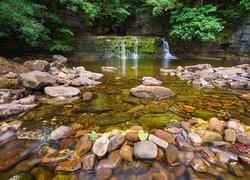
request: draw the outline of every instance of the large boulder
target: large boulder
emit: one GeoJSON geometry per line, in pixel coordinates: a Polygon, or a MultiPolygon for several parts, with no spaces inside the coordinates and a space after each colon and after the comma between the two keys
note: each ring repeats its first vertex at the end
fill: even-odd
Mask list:
{"type": "Polygon", "coordinates": [[[46,87],[44,90],[45,94],[46,94],[52,97],[71,97],[76,96],[80,94],[80,90],[76,88],[72,87],[58,86],[54,86],[56,87],[46,87]]]}
{"type": "Polygon", "coordinates": [[[22,80],[22,85],[27,88],[36,89],[43,89],[44,87],[54,85],[56,83],[56,79],[48,73],[39,71],[32,71],[23,75],[22,80]]]}
{"type": "Polygon", "coordinates": [[[49,70],[49,66],[50,66],[48,62],[44,60],[35,60],[33,61],[25,61],[23,65],[28,68],[32,71],[36,70],[41,71],[47,71],[49,70]]]}
{"type": "Polygon", "coordinates": [[[159,100],[166,99],[166,98],[175,96],[175,95],[171,89],[163,87],[157,86],[147,86],[142,85],[135,87],[130,90],[130,94],[131,94],[139,98],[143,98],[155,100],[159,100]]]}
{"type": "Polygon", "coordinates": [[[161,85],[162,83],[162,82],[152,77],[144,77],[142,78],[143,82],[143,85],[150,85],[148,86],[153,85],[161,85]]]}

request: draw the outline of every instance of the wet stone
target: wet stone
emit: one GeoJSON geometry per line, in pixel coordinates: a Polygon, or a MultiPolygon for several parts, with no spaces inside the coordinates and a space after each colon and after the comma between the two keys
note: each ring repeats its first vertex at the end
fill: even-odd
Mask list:
{"type": "Polygon", "coordinates": [[[170,164],[174,164],[179,162],[180,160],[180,156],[178,148],[174,145],[170,144],[169,145],[165,150],[165,157],[166,161],[170,164]]]}
{"type": "Polygon", "coordinates": [[[181,127],[188,133],[192,132],[190,131],[190,127],[188,126],[190,126],[188,122],[184,121],[181,122],[181,127]]]}
{"type": "Polygon", "coordinates": [[[123,145],[120,150],[120,154],[124,161],[128,163],[132,163],[133,161],[133,147],[132,147],[128,145],[123,145]]]}
{"type": "Polygon", "coordinates": [[[176,139],[176,143],[179,148],[179,149],[184,150],[192,151],[193,149],[192,145],[187,142],[183,137],[184,136],[179,135],[176,139]]]}
{"type": "Polygon", "coordinates": [[[159,129],[157,129],[154,134],[156,136],[160,138],[168,143],[172,144],[175,140],[175,136],[163,130],[159,129]]]}
{"type": "Polygon", "coordinates": [[[104,156],[107,152],[108,150],[109,140],[106,135],[103,135],[103,136],[97,139],[94,144],[92,148],[92,152],[98,156],[99,157],[100,157],[104,156]]]}
{"type": "Polygon", "coordinates": [[[169,144],[165,141],[154,135],[150,134],[148,138],[148,140],[154,143],[160,147],[164,149],[166,149],[168,145],[169,144]]]}
{"type": "Polygon", "coordinates": [[[218,159],[213,152],[208,149],[209,148],[204,148],[202,152],[202,155],[211,163],[216,164],[218,160],[218,159]]]}
{"type": "Polygon", "coordinates": [[[74,138],[66,138],[68,139],[63,139],[61,143],[59,148],[60,150],[69,149],[74,149],[76,145],[76,142],[74,138]]]}
{"type": "Polygon", "coordinates": [[[176,127],[172,127],[167,129],[169,133],[175,134],[179,134],[181,131],[181,129],[176,127]]]}
{"type": "Polygon", "coordinates": [[[173,127],[177,128],[181,128],[181,126],[179,122],[175,121],[170,121],[172,122],[168,122],[166,125],[167,128],[173,128],[173,127]]]}
{"type": "Polygon", "coordinates": [[[216,155],[219,160],[222,164],[227,164],[230,160],[230,159],[226,154],[222,152],[218,152],[217,154],[216,152],[216,155]]]}
{"type": "Polygon", "coordinates": [[[65,161],[69,159],[70,159],[71,155],[72,157],[72,152],[68,150],[61,150],[63,151],[59,151],[46,155],[42,160],[42,164],[43,164],[47,165],[60,163],[65,161]]]}
{"type": "Polygon", "coordinates": [[[138,135],[139,134],[134,132],[130,132],[125,135],[126,140],[133,142],[138,142],[140,140],[138,135]]]}
{"type": "Polygon", "coordinates": [[[231,129],[226,129],[224,133],[225,133],[224,139],[227,141],[232,142],[236,141],[236,134],[235,130],[231,129]]]}
{"type": "Polygon", "coordinates": [[[57,166],[55,170],[56,173],[76,173],[80,171],[81,167],[81,163],[80,159],[76,158],[72,158],[72,159],[66,161],[57,166]]]}
{"type": "Polygon", "coordinates": [[[100,168],[102,169],[98,169],[96,172],[96,179],[99,180],[105,180],[109,179],[112,174],[112,170],[109,168],[100,168]]]}
{"type": "Polygon", "coordinates": [[[94,171],[95,163],[96,163],[96,159],[97,159],[95,154],[89,153],[91,154],[87,154],[83,155],[82,159],[81,157],[82,165],[82,170],[85,172],[89,173],[94,171]]]}
{"type": "Polygon", "coordinates": [[[188,135],[189,139],[193,142],[194,145],[200,145],[204,142],[203,141],[199,135],[194,133],[189,133],[188,135]]]}
{"type": "Polygon", "coordinates": [[[31,170],[31,174],[38,180],[47,180],[52,179],[53,175],[53,173],[41,167],[36,167],[31,170]]]}
{"type": "Polygon", "coordinates": [[[162,160],[164,157],[164,150],[163,149],[158,147],[157,150],[157,156],[156,160],[162,160]]]}
{"type": "Polygon", "coordinates": [[[110,153],[108,158],[111,164],[112,168],[113,169],[119,168],[118,167],[122,162],[123,160],[121,154],[120,156],[120,151],[118,150],[116,150],[110,153]]]}
{"type": "Polygon", "coordinates": [[[209,121],[209,125],[208,125],[210,130],[220,133],[222,133],[222,132],[224,129],[224,125],[223,124],[219,119],[215,118],[211,118],[209,121]]]}
{"type": "Polygon", "coordinates": [[[148,159],[146,160],[156,159],[157,155],[157,146],[153,143],[149,141],[145,140],[146,141],[141,141],[135,144],[134,149],[134,154],[137,159],[148,159]]]}
{"type": "Polygon", "coordinates": [[[208,162],[200,158],[194,158],[191,163],[192,168],[197,172],[207,172],[208,168],[209,170],[210,164],[208,162]]]}
{"type": "Polygon", "coordinates": [[[246,145],[250,145],[250,138],[242,134],[238,135],[237,134],[237,138],[236,136],[238,142],[239,142],[246,145]]]}
{"type": "Polygon", "coordinates": [[[230,129],[234,129],[238,135],[239,132],[240,133],[244,133],[245,131],[245,127],[240,123],[236,121],[231,120],[231,122],[230,120],[227,124],[227,127],[230,129]]]}
{"type": "Polygon", "coordinates": [[[77,142],[75,150],[76,151],[76,155],[78,155],[79,156],[84,154],[91,150],[93,143],[88,134],[85,134],[85,135],[81,137],[79,141],[77,142]]]}
{"type": "Polygon", "coordinates": [[[199,129],[194,132],[196,133],[202,138],[204,142],[209,142],[221,140],[223,139],[221,135],[220,134],[213,131],[203,130],[199,129]]]}
{"type": "Polygon", "coordinates": [[[121,146],[124,142],[125,138],[124,139],[124,135],[120,134],[117,134],[110,138],[108,147],[108,151],[109,153],[121,147],[121,146]]]}
{"type": "Polygon", "coordinates": [[[6,171],[10,169],[20,162],[21,161],[27,158],[28,156],[28,150],[22,149],[14,149],[5,153],[2,153],[0,156],[0,172],[2,172],[6,171]]]}
{"type": "Polygon", "coordinates": [[[58,140],[63,138],[67,138],[73,135],[74,135],[75,132],[74,131],[71,127],[65,126],[61,126],[59,127],[53,131],[52,130],[51,136],[51,140],[58,140]]]}
{"type": "Polygon", "coordinates": [[[92,98],[92,93],[90,92],[84,92],[82,95],[83,100],[86,101],[90,101],[92,98]]]}
{"type": "Polygon", "coordinates": [[[180,161],[186,165],[189,165],[191,161],[195,158],[195,156],[194,152],[190,151],[180,151],[180,161]]]}

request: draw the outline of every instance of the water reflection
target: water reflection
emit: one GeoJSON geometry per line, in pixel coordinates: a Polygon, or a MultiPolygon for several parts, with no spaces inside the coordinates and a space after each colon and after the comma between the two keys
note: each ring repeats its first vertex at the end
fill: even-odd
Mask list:
{"type": "Polygon", "coordinates": [[[126,75],[126,59],[122,59],[121,62],[122,60],[122,69],[121,67],[122,71],[122,77],[125,77],[126,75]]]}

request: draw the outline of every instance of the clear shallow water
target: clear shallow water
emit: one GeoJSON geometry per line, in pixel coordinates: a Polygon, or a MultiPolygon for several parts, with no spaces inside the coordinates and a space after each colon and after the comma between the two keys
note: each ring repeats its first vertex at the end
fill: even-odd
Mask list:
{"type": "MultiPolygon", "coordinates": [[[[80,91],[84,92],[89,91],[93,93],[93,99],[89,102],[84,102],[80,100],[64,105],[42,105],[26,114],[23,114],[15,118],[23,121],[22,127],[29,131],[36,131],[44,127],[53,127],[61,125],[71,125],[75,123],[82,125],[82,130],[102,132],[114,129],[126,129],[133,125],[141,125],[147,130],[151,130],[155,128],[162,127],[166,119],[161,118],[168,116],[176,118],[177,117],[187,120],[193,116],[205,118],[212,116],[217,116],[221,119],[228,118],[229,114],[233,118],[239,119],[248,123],[250,118],[249,102],[240,98],[241,91],[236,91],[216,89],[201,89],[191,85],[187,85],[186,81],[182,81],[177,78],[164,75],[159,72],[160,68],[175,68],[179,65],[183,66],[204,63],[211,63],[214,67],[223,66],[233,66],[241,63],[230,61],[212,61],[193,59],[161,60],[134,60],[128,59],[126,60],[101,60],[81,62],[76,60],[67,65],[71,67],[76,66],[84,66],[87,70],[95,72],[103,73],[104,77],[100,80],[103,84],[93,87],[82,87],[80,91]],[[170,88],[175,92],[176,97],[160,101],[155,101],[135,98],[129,95],[129,90],[141,84],[141,78],[144,76],[151,76],[160,80],[163,82],[162,86],[170,88]],[[102,72],[101,66],[113,66],[118,68],[116,72],[102,72]],[[184,108],[188,106],[195,108],[195,112],[188,112],[184,108]]],[[[143,174],[147,171],[152,162],[138,162],[128,165],[124,165],[113,172],[120,179],[126,179],[128,174],[143,174]]],[[[178,177],[178,172],[184,169],[180,166],[166,168],[170,175],[177,178],[184,179],[189,179],[186,172],[183,176],[178,177]]],[[[16,173],[16,169],[12,169],[10,172],[0,175],[0,179],[8,177],[16,173]]],[[[93,178],[93,175],[82,174],[81,176],[93,178]]],[[[201,177],[207,178],[210,176],[201,173],[201,177]]],[[[162,165],[168,167],[163,162],[162,165]]]]}
{"type": "MultiPolygon", "coordinates": [[[[76,60],[67,65],[71,67],[78,66],[84,66],[86,70],[94,72],[103,73],[104,77],[99,80],[104,84],[93,87],[82,87],[80,91],[84,92],[89,91],[93,93],[94,97],[91,102],[84,102],[80,100],[64,105],[43,105],[21,117],[20,115],[19,119],[24,120],[23,127],[34,130],[42,126],[48,127],[61,124],[68,125],[74,123],[81,123],[85,129],[91,130],[104,131],[111,128],[126,128],[132,125],[144,125],[150,129],[161,125],[150,125],[139,118],[147,114],[176,115],[186,120],[194,116],[204,118],[208,118],[212,116],[219,116],[221,119],[229,117],[236,118],[249,123],[250,116],[249,103],[245,100],[240,99],[239,95],[243,91],[236,91],[216,89],[201,89],[188,84],[184,81],[180,80],[176,77],[167,76],[160,73],[160,68],[175,68],[179,65],[184,66],[189,65],[193,65],[201,63],[211,63],[214,67],[223,66],[231,66],[239,64],[239,62],[231,61],[212,61],[193,59],[161,60],[134,60],[129,59],[125,60],[101,60],[80,62],[76,60]],[[174,91],[176,97],[160,101],[155,101],[135,98],[129,95],[129,90],[134,87],[138,86],[142,83],[141,78],[144,76],[151,76],[160,80],[163,82],[162,86],[170,88],[174,91]],[[102,72],[101,66],[112,66],[118,68],[115,72],[102,72]],[[109,121],[103,119],[111,119],[100,116],[102,114],[109,116],[117,115],[118,120],[115,118],[109,121]],[[195,108],[195,112],[187,112],[184,107],[189,108],[186,106],[191,106],[195,108]],[[128,112],[134,108],[140,108],[133,113],[128,112]],[[125,116],[125,120],[120,120],[125,116]]],[[[152,118],[150,115],[148,118],[152,118]]]]}

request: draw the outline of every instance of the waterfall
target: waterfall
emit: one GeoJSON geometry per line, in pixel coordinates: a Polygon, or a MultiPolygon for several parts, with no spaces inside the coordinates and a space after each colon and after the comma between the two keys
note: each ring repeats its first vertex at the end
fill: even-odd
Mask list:
{"type": "Polygon", "coordinates": [[[126,40],[122,39],[121,46],[121,59],[127,59],[126,54],[126,48],[125,41],[126,40]]]}
{"type": "Polygon", "coordinates": [[[168,42],[164,39],[162,39],[163,45],[163,58],[166,59],[177,59],[177,57],[172,55],[170,52],[169,46],[168,42]]]}
{"type": "Polygon", "coordinates": [[[132,55],[132,59],[138,59],[138,39],[136,36],[135,38],[134,41],[135,39],[134,44],[134,51],[132,55]]]}

